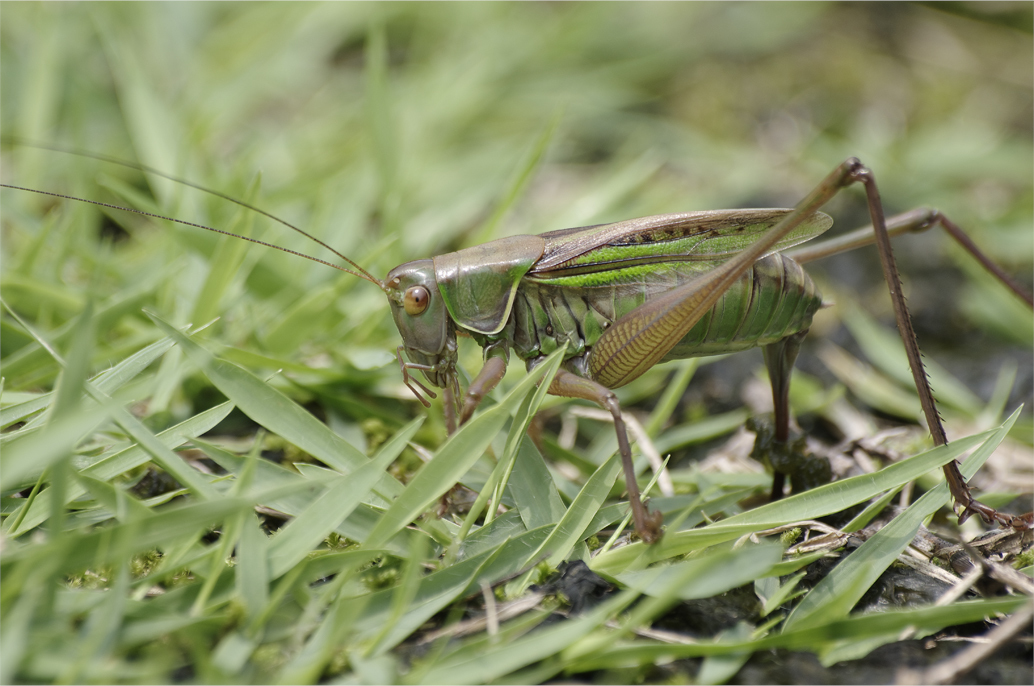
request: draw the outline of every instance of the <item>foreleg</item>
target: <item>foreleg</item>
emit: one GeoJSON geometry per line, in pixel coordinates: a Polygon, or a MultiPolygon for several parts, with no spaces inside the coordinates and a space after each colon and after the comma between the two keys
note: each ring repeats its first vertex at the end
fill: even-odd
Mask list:
{"type": "Polygon", "coordinates": [[[460,424],[465,423],[472,415],[474,411],[486,395],[491,392],[504,376],[506,371],[507,361],[503,355],[490,355],[481,370],[471,383],[468,388],[464,398],[460,415],[460,424]]]}

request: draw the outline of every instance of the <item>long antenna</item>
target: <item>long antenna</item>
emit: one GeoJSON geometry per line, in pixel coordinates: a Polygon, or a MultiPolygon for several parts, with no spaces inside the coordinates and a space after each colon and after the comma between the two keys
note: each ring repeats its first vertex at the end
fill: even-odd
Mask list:
{"type": "MultiPolygon", "coordinates": [[[[72,200],[164,220],[202,229],[247,241],[294,255],[316,262],[370,281],[383,289],[383,285],[381,281],[375,279],[363,270],[359,273],[332,263],[328,261],[260,240],[212,227],[132,208],[47,191],[0,183],[0,187],[34,193],[63,199],[72,200]]],[[[355,266],[352,260],[347,261],[355,266]]]]}
{"type": "Polygon", "coordinates": [[[326,249],[355,268],[359,273],[346,269],[307,255],[239,235],[205,226],[115,205],[110,205],[80,198],[2,184],[2,186],[75,200],[167,220],[232,236],[277,249],[329,265],[369,281],[382,287],[382,282],[371,275],[358,264],[320,239],[280,218],[258,207],[218,191],[170,174],[143,164],[129,161],[102,154],[75,148],[67,148],[36,143],[13,138],[4,139],[23,146],[85,157],[156,175],[228,201],[262,215],[302,235],[326,249]]]}

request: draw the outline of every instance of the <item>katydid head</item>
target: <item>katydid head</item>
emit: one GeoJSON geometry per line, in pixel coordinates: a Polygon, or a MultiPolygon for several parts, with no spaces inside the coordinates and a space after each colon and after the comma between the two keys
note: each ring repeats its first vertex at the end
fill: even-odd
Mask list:
{"type": "MultiPolygon", "coordinates": [[[[391,270],[384,282],[384,290],[387,295],[393,318],[403,340],[403,347],[410,362],[403,365],[404,374],[408,369],[420,369],[431,384],[440,388],[447,388],[453,381],[456,358],[456,333],[437,285],[433,260],[423,259],[403,264],[391,270]]],[[[406,373],[407,386],[410,381],[406,373]]]]}

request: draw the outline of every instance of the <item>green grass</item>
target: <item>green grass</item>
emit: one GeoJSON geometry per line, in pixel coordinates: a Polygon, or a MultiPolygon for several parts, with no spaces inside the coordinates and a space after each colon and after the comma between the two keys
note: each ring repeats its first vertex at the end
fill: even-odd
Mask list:
{"type": "MultiPolygon", "coordinates": [[[[555,420],[544,429],[545,459],[526,435],[537,409],[554,418],[571,407],[534,385],[552,366],[526,373],[518,361],[472,421],[447,439],[439,402],[425,411],[404,386],[392,353],[400,341],[381,293],[353,276],[206,231],[111,210],[3,189],[0,435],[0,680],[7,682],[539,682],[589,672],[600,681],[658,680],[661,662],[703,656],[674,670],[680,678],[730,679],[752,652],[777,648],[812,651],[828,663],[861,655],[912,627],[922,634],[1017,608],[1019,601],[1005,596],[871,614],[851,610],[929,517],[948,505],[938,466],[972,448],[964,469],[973,474],[1001,442],[1031,446],[1029,367],[1015,367],[1029,362],[1033,318],[938,235],[905,239],[898,252],[928,358],[945,364],[931,373],[956,440],[945,450],[916,445],[911,459],[750,510],[746,504],[765,490],[764,474],[700,472],[688,455],[731,435],[750,413],[733,390],[715,400],[700,389],[737,365],[761,369],[760,356],[660,365],[618,393],[672,464],[676,495],[652,499],[669,524],[661,544],[603,545],[627,511],[611,427],[582,418],[574,445],[557,441],[555,420]],[[815,586],[786,579],[814,559],[788,556],[778,543],[743,539],[751,533],[863,505],[916,479],[925,494],[815,586]],[[580,560],[618,586],[603,604],[566,622],[541,626],[564,601],[551,595],[536,609],[456,639],[424,640],[432,630],[481,614],[487,585],[499,604],[525,595],[563,560],[580,560]],[[759,592],[757,622],[677,646],[634,633],[692,601],[752,585],[759,592]],[[437,517],[439,499],[458,481],[481,495],[470,513],[437,517]]],[[[280,225],[183,185],[99,160],[22,145],[18,140],[84,150],[138,162],[256,204],[321,238],[379,277],[398,264],[500,237],[691,209],[793,205],[844,158],[857,155],[876,172],[889,212],[936,205],[1014,274],[1029,274],[1033,259],[1030,17],[991,13],[975,19],[912,5],[883,7],[806,4],[348,4],[4,4],[0,32],[3,182],[125,205],[239,233],[330,260],[318,247],[280,225]]],[[[912,421],[919,415],[879,283],[855,277],[878,266],[861,250],[818,276],[839,304],[816,316],[812,361],[793,387],[795,412],[836,427],[857,406],[912,421]]],[[[866,223],[863,199],[852,189],[829,205],[840,229],[866,223]]],[[[481,351],[464,339],[459,360],[468,377],[480,368],[481,351]]]]}

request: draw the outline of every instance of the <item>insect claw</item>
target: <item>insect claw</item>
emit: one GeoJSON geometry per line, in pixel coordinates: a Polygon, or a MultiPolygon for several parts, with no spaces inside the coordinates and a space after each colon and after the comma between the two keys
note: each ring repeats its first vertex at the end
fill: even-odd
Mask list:
{"type": "Polygon", "coordinates": [[[426,407],[430,407],[430,402],[420,397],[416,390],[408,383],[411,382],[417,386],[428,396],[432,399],[438,398],[437,397],[436,393],[429,389],[416,379],[411,378],[407,380],[407,385],[417,396],[426,407]]]}
{"type": "Polygon", "coordinates": [[[414,384],[428,396],[432,399],[438,398],[436,393],[427,388],[418,380],[410,376],[409,372],[409,368],[427,370],[432,369],[427,365],[422,365],[404,361],[402,357],[403,346],[397,347],[397,357],[403,377],[404,384],[410,389],[425,408],[429,408],[431,405],[430,401],[421,396],[420,392],[414,386],[414,384]]]}
{"type": "Polygon", "coordinates": [[[996,524],[1001,528],[1010,528],[1019,531],[1034,529],[1034,513],[1028,513],[1021,515],[1012,515],[1001,512],[974,499],[970,498],[967,502],[956,501],[956,505],[962,510],[958,515],[958,524],[962,524],[974,514],[978,514],[985,524],[990,525],[996,524]]]}
{"type": "Polygon", "coordinates": [[[429,408],[431,405],[430,401],[424,398],[414,386],[414,384],[428,396],[433,400],[437,397],[436,393],[427,388],[420,382],[416,379],[411,377],[408,373],[407,369],[403,366],[403,380],[405,385],[410,389],[425,408],[429,408]]]}
{"type": "MultiPolygon", "coordinates": [[[[429,408],[431,405],[430,401],[420,395],[420,393],[411,385],[407,383],[407,387],[413,392],[415,396],[421,403],[425,408],[429,408]]],[[[430,392],[425,389],[423,390],[429,394],[431,398],[435,398],[437,396],[432,392],[430,392]]]]}
{"type": "Polygon", "coordinates": [[[1027,530],[1034,529],[1034,512],[1029,512],[1025,514],[1012,517],[1011,526],[1017,530],[1027,530]]]}

